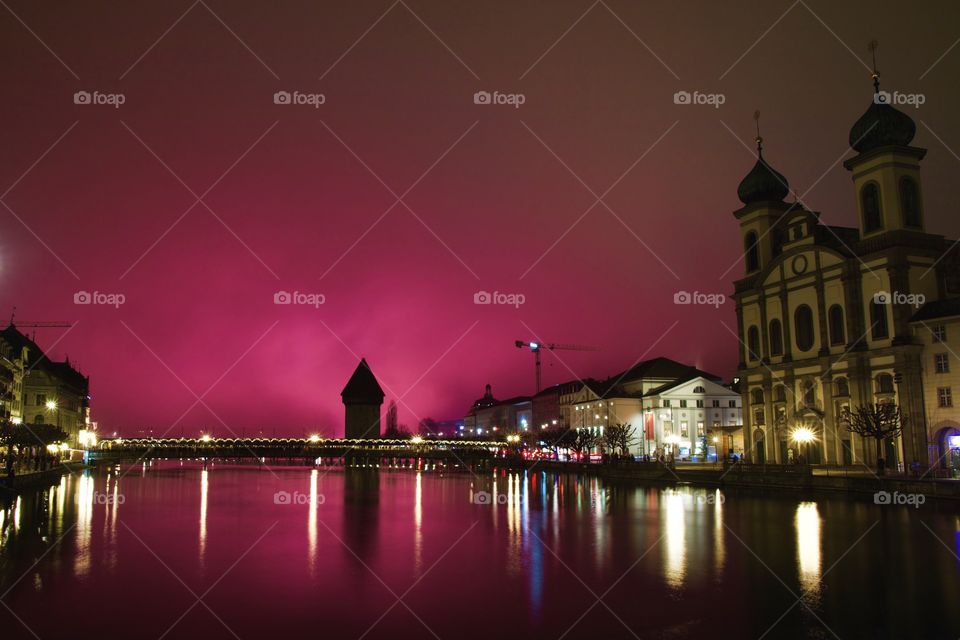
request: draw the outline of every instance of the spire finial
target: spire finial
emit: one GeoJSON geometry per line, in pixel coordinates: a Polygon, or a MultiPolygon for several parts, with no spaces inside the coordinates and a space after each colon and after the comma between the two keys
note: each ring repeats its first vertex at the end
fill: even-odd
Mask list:
{"type": "Polygon", "coordinates": [[[762,147],[763,139],[760,134],[760,129],[759,125],[760,117],[760,111],[756,110],[753,115],[756,125],[756,136],[755,141],[757,145],[758,154],[762,156],[762,147]]]}
{"type": "Polygon", "coordinates": [[[876,52],[879,45],[878,40],[874,38],[868,44],[868,48],[871,53],[873,66],[872,77],[875,90],[875,93],[879,93],[879,72],[877,69],[876,52]]]}

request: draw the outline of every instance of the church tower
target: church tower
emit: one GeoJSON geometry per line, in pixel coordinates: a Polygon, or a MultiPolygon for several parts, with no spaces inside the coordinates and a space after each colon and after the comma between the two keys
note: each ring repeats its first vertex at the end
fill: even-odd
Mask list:
{"type": "Polygon", "coordinates": [[[380,411],[384,398],[384,393],[366,361],[362,359],[341,393],[342,401],[345,407],[345,438],[349,439],[372,438],[380,438],[380,411]]]}
{"type": "MultiPolygon", "coordinates": [[[[879,75],[875,67],[873,74],[874,93],[872,103],[850,130],[849,144],[858,154],[844,162],[845,168],[851,171],[855,189],[861,238],[868,239],[894,231],[925,231],[920,182],[920,162],[926,154],[926,149],[909,146],[916,133],[916,125],[909,116],[892,106],[893,95],[880,89],[879,75]]],[[[870,47],[875,50],[875,42],[870,47]]]]}
{"type": "MultiPolygon", "coordinates": [[[[779,251],[780,236],[777,224],[791,208],[798,205],[783,202],[789,191],[787,179],[768,164],[763,155],[763,139],[759,136],[759,123],[756,140],[757,148],[757,160],[754,166],[741,182],[738,188],[738,196],[744,206],[733,213],[740,222],[745,271],[745,275],[750,276],[755,274],[768,266],[779,251]]],[[[759,121],[759,111],[754,117],[759,121]]]]}

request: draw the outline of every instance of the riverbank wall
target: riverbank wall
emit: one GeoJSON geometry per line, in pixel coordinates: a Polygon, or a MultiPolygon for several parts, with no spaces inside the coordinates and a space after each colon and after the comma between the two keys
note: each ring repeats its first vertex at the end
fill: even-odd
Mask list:
{"type": "Polygon", "coordinates": [[[928,478],[918,479],[895,476],[877,477],[868,473],[853,475],[820,475],[807,465],[735,465],[700,467],[690,466],[676,467],[657,462],[634,462],[599,464],[584,464],[549,461],[536,461],[499,459],[492,462],[496,467],[523,470],[575,473],[595,476],[605,480],[643,484],[704,486],[710,488],[742,488],[798,494],[811,493],[845,493],[873,499],[877,503],[898,500],[897,496],[923,496],[927,499],[938,499],[960,501],[960,481],[928,478]]]}

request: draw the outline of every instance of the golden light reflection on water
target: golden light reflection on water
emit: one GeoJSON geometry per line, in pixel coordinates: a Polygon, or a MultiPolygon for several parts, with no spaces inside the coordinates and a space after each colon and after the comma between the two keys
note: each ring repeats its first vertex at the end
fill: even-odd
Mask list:
{"type": "Polygon", "coordinates": [[[723,505],[725,498],[718,488],[713,495],[713,510],[714,530],[713,534],[714,542],[714,562],[715,570],[718,576],[722,574],[725,562],[725,540],[723,522],[723,505]]]}
{"type": "Polygon", "coordinates": [[[422,568],[423,535],[422,526],[423,513],[422,508],[422,475],[419,469],[416,473],[416,483],[414,507],[414,570],[418,575],[422,568]]]}
{"type": "Polygon", "coordinates": [[[77,497],[77,508],[76,541],[77,552],[74,561],[74,571],[77,576],[85,576],[89,573],[91,566],[91,551],[92,521],[95,492],[94,478],[89,471],[84,471],[78,480],[77,497]]]}
{"type": "Polygon", "coordinates": [[[663,496],[663,508],[665,513],[663,529],[665,556],[665,578],[668,585],[674,588],[682,588],[686,575],[686,531],[684,495],[675,491],[665,490],[663,496]]]}
{"type": "Polygon", "coordinates": [[[311,469],[310,478],[310,498],[308,510],[308,565],[311,576],[315,572],[317,556],[317,541],[318,493],[318,482],[319,474],[317,469],[311,469]]]}
{"type": "Polygon", "coordinates": [[[524,485],[519,474],[510,473],[507,477],[507,492],[505,498],[493,493],[492,508],[496,510],[505,506],[506,511],[508,540],[507,557],[507,570],[513,575],[520,575],[523,571],[523,547],[526,535],[524,512],[526,506],[523,497],[524,485]],[[505,504],[500,503],[505,499],[505,504]]]}
{"type": "Polygon", "coordinates": [[[822,521],[815,502],[803,502],[798,505],[795,516],[795,525],[797,541],[797,560],[801,588],[808,594],[819,595],[822,564],[821,552],[822,532],[822,521]]]}
{"type": "Polygon", "coordinates": [[[202,564],[205,557],[205,553],[207,540],[207,520],[209,483],[208,476],[208,470],[204,467],[201,472],[200,480],[201,484],[200,507],[199,532],[199,557],[202,564]]]}

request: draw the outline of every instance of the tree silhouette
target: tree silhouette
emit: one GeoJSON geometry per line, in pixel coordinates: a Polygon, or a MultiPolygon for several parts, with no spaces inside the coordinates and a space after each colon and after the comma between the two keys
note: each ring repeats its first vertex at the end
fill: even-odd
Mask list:
{"type": "Polygon", "coordinates": [[[605,445],[613,452],[619,451],[622,455],[629,455],[629,450],[631,446],[637,442],[636,433],[636,429],[630,424],[618,423],[606,428],[604,436],[605,445]]]}
{"type": "Polygon", "coordinates": [[[841,421],[845,424],[848,431],[855,433],[865,438],[871,438],[875,440],[877,464],[878,471],[882,471],[882,444],[884,440],[897,437],[902,433],[904,419],[898,405],[891,403],[880,403],[857,406],[852,410],[846,407],[841,416],[841,421]]]}

